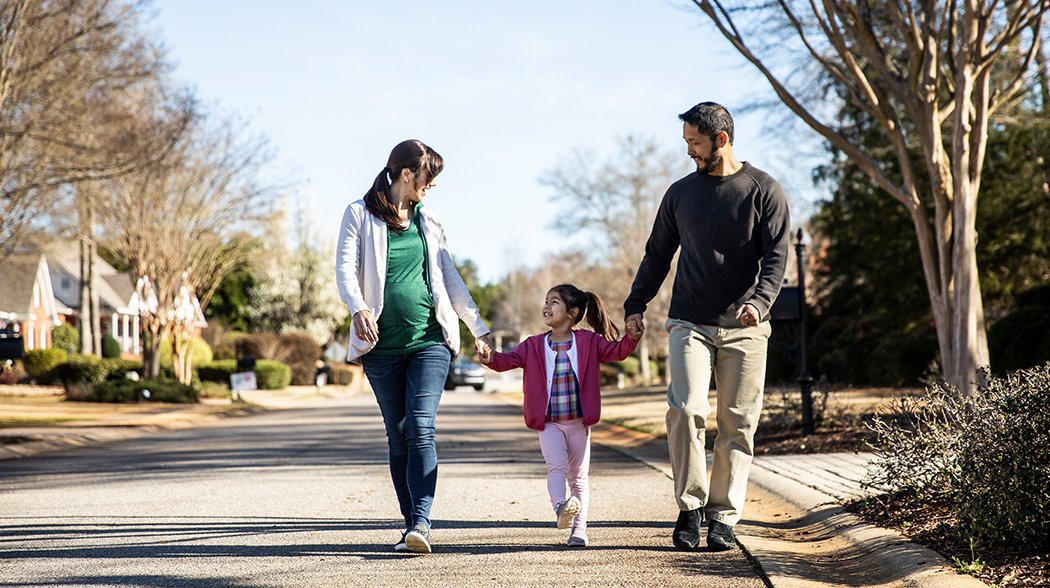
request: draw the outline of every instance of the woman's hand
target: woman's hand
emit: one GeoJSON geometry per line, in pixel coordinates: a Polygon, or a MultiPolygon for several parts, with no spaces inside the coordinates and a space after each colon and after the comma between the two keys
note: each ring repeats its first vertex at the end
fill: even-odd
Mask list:
{"type": "Polygon", "coordinates": [[[352,321],[352,328],[357,337],[362,340],[373,344],[378,342],[378,326],[371,313],[370,310],[362,310],[354,315],[352,321]]]}
{"type": "Polygon", "coordinates": [[[475,339],[475,349],[480,360],[483,364],[487,365],[491,362],[493,351],[492,347],[493,343],[491,337],[491,333],[488,333],[475,339]]]}

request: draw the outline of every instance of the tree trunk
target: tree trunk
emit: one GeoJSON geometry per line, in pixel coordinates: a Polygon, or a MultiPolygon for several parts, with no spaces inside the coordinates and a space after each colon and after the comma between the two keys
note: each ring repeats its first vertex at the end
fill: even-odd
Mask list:
{"type": "Polygon", "coordinates": [[[158,329],[147,320],[140,321],[142,328],[142,340],[143,370],[145,378],[155,378],[159,377],[159,353],[161,337],[158,329]]]}
{"type": "Polygon", "coordinates": [[[93,344],[94,340],[91,295],[91,270],[92,250],[91,246],[89,208],[86,198],[82,195],[78,195],[77,199],[79,219],[79,261],[80,275],[79,304],[80,310],[78,320],[78,326],[80,338],[80,346],[79,353],[84,354],[94,354],[93,344]]]}
{"type": "Polygon", "coordinates": [[[638,349],[641,364],[640,367],[640,371],[644,385],[652,385],[653,377],[650,367],[650,355],[648,339],[644,334],[639,342],[638,349]]]}

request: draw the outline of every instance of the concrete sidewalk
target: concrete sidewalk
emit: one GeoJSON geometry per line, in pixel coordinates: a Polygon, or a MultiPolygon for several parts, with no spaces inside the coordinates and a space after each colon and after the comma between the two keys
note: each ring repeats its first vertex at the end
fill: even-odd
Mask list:
{"type": "MultiPolygon", "coordinates": [[[[844,511],[840,503],[866,495],[862,484],[873,456],[864,452],[756,457],[752,470],[747,508],[736,530],[741,547],[756,560],[774,587],[857,586],[981,587],[986,585],[974,578],[955,573],[940,555],[908,541],[896,532],[875,527],[844,511]]],[[[258,391],[244,395],[251,405],[220,403],[193,405],[106,405],[60,402],[60,397],[14,398],[0,395],[0,461],[200,425],[225,417],[306,406],[344,403],[351,392],[332,385],[321,390],[310,387],[295,387],[280,391],[258,391]],[[21,426],[17,424],[46,422],[53,421],[46,426],[21,426]]],[[[593,440],[640,461],[671,477],[663,429],[664,393],[654,388],[639,390],[609,390],[603,394],[604,421],[593,428],[593,440]]],[[[480,403],[497,402],[520,405],[518,382],[504,380],[487,394],[468,393],[480,403]]],[[[668,512],[669,525],[677,513],[668,512]]]]}

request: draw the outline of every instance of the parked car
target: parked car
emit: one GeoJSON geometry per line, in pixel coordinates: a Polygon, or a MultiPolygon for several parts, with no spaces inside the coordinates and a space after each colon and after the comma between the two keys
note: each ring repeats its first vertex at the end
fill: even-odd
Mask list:
{"type": "Polygon", "coordinates": [[[480,391],[483,389],[486,377],[485,369],[480,365],[460,356],[451,364],[446,381],[444,386],[445,390],[453,390],[459,386],[472,386],[475,390],[480,391]]]}

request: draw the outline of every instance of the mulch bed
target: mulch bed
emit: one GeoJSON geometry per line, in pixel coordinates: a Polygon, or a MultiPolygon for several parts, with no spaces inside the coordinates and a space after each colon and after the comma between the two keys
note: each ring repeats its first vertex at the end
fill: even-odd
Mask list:
{"type": "Polygon", "coordinates": [[[773,431],[764,431],[761,426],[756,433],[755,442],[755,455],[801,454],[864,451],[870,451],[867,443],[874,440],[874,433],[864,425],[818,428],[811,434],[803,434],[800,429],[773,431]]]}
{"type": "Polygon", "coordinates": [[[910,539],[941,554],[951,563],[969,565],[973,575],[992,586],[1050,586],[1050,552],[1030,554],[1000,551],[976,544],[972,555],[969,540],[957,531],[962,528],[958,519],[952,515],[950,506],[917,499],[913,496],[883,495],[869,500],[848,503],[844,508],[872,524],[896,530],[910,539]]]}

